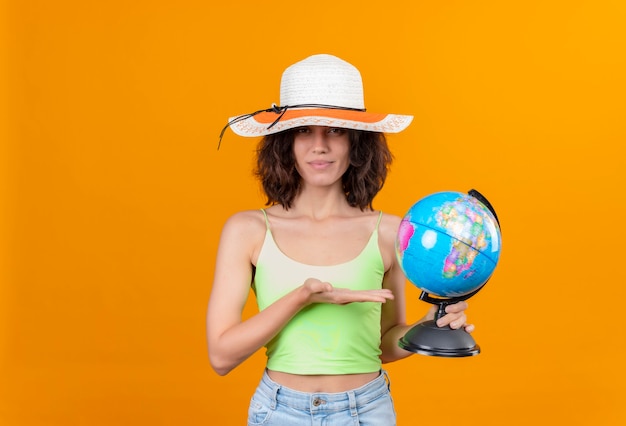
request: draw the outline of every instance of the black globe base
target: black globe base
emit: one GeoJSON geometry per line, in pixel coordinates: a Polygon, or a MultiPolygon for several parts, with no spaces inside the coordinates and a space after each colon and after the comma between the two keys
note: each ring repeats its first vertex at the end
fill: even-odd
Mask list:
{"type": "Polygon", "coordinates": [[[438,327],[435,321],[431,320],[420,323],[410,329],[399,341],[399,346],[403,349],[414,353],[431,356],[446,357],[465,357],[478,355],[480,352],[480,348],[475,342],[472,336],[463,329],[453,329],[448,326],[442,327],[438,327]]]}

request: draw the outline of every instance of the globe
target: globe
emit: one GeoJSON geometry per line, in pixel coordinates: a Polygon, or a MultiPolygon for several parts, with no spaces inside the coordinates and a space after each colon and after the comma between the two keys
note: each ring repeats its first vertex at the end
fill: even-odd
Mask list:
{"type": "Polygon", "coordinates": [[[482,199],[487,205],[480,201],[481,195],[475,191],[478,196],[452,191],[433,193],[421,199],[411,207],[403,218],[396,238],[396,255],[401,268],[409,281],[423,291],[441,297],[452,298],[466,295],[481,288],[492,275],[499,260],[501,248],[501,236],[498,220],[487,201],[482,199]]]}

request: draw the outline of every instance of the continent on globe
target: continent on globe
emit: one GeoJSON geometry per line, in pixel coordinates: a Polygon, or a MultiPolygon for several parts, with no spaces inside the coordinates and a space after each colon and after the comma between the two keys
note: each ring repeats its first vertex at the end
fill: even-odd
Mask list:
{"type": "Polygon", "coordinates": [[[458,297],[469,293],[481,287],[491,276],[499,260],[501,245],[500,229],[496,218],[490,210],[476,198],[468,194],[449,191],[432,194],[420,200],[412,206],[402,220],[396,240],[396,254],[400,265],[408,280],[423,291],[442,297],[458,297]]]}

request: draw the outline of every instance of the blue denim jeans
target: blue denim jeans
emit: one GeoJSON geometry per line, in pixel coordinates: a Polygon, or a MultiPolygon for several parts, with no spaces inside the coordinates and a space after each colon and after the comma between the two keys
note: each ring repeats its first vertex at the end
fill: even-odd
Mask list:
{"type": "Polygon", "coordinates": [[[298,426],[302,425],[319,426],[355,426],[359,425],[376,426],[394,426],[396,422],[396,416],[390,392],[390,382],[386,372],[382,369],[379,377],[357,389],[336,393],[306,393],[287,388],[271,380],[266,371],[265,372],[251,400],[248,413],[248,426],[298,426]]]}

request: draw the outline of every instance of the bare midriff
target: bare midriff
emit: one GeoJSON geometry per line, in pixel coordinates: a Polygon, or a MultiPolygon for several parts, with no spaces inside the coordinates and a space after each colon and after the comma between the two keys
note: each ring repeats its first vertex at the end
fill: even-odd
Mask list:
{"type": "Polygon", "coordinates": [[[269,370],[267,370],[269,377],[275,382],[288,388],[302,392],[313,393],[317,392],[332,393],[349,391],[360,387],[370,382],[379,376],[381,372],[339,375],[299,375],[269,370]]]}

